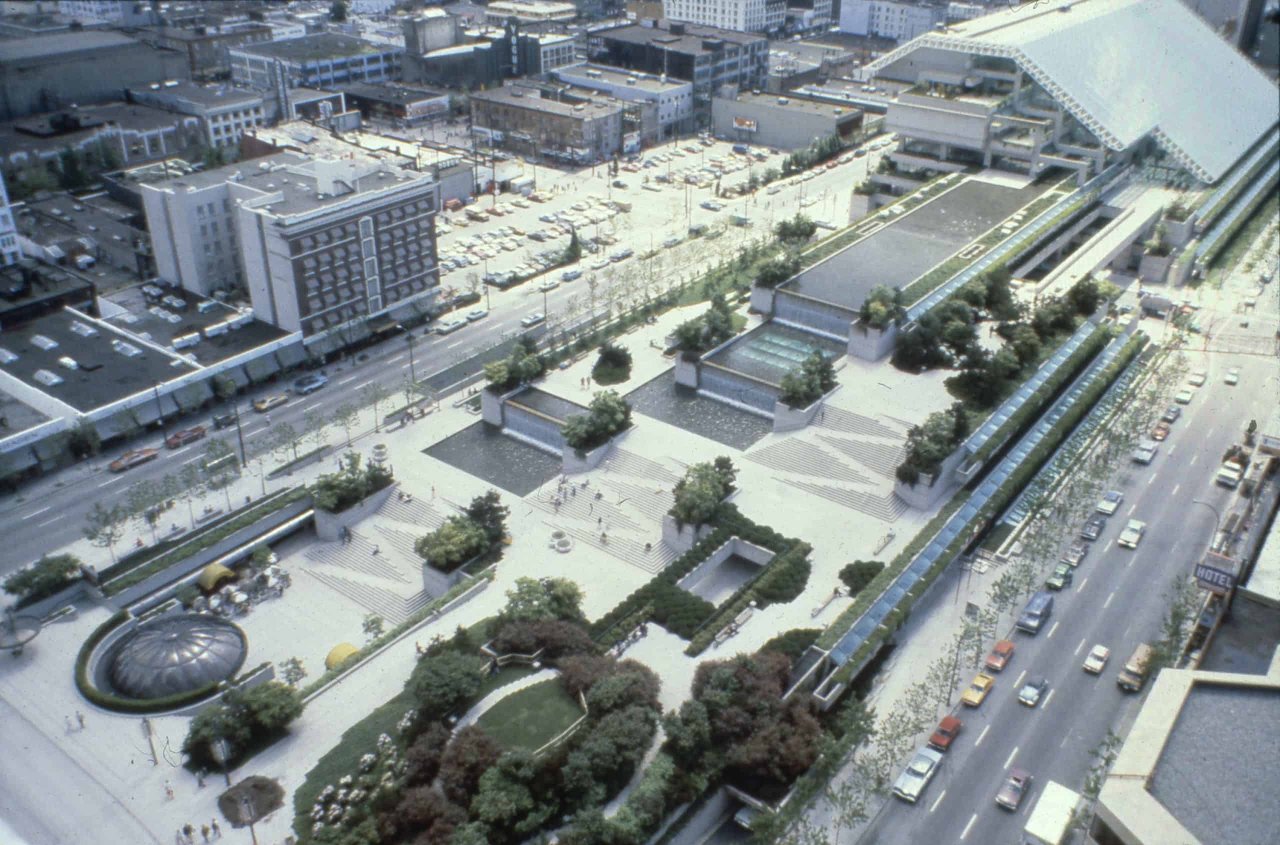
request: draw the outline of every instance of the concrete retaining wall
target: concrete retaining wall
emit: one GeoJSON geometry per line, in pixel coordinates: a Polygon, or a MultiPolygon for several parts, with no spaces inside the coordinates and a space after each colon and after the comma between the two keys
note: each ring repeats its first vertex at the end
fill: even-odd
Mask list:
{"type": "Polygon", "coordinates": [[[713,527],[709,525],[694,526],[688,524],[677,526],[675,518],[668,513],[663,515],[662,530],[662,540],[680,554],[687,552],[699,541],[714,531],[713,527]]]}
{"type": "Polygon", "coordinates": [[[955,472],[965,458],[965,451],[962,445],[945,459],[934,477],[924,476],[914,485],[907,485],[895,479],[894,492],[911,506],[923,510],[931,509],[953,486],[955,479],[955,472]]]}
{"type": "Polygon", "coordinates": [[[368,517],[379,509],[398,488],[398,483],[394,483],[337,514],[316,508],[315,515],[315,531],[319,539],[328,542],[337,542],[340,538],[342,528],[351,528],[368,517]]]}
{"type": "Polygon", "coordinates": [[[468,576],[464,570],[471,561],[467,561],[452,572],[446,573],[424,563],[422,567],[423,582],[424,590],[435,598],[441,596],[468,576]]]}
{"type": "Polygon", "coordinates": [[[735,536],[726,541],[692,571],[678,582],[677,586],[689,592],[693,592],[701,581],[732,555],[737,555],[761,567],[766,566],[775,556],[775,552],[743,540],[735,536]]]}
{"type": "Polygon", "coordinates": [[[679,385],[696,389],[699,385],[699,371],[697,359],[688,360],[682,352],[676,355],[675,374],[675,383],[679,385]]]}
{"type": "Polygon", "coordinates": [[[867,325],[860,320],[853,324],[849,333],[848,352],[851,356],[870,361],[877,361],[892,353],[896,346],[896,341],[899,329],[896,324],[891,324],[884,329],[878,329],[867,325]]]}
{"type": "Polygon", "coordinates": [[[775,404],[773,415],[773,433],[782,433],[802,429],[811,424],[825,405],[826,400],[840,387],[838,385],[806,408],[795,409],[780,401],[775,404]]]}
{"type": "Polygon", "coordinates": [[[562,457],[562,472],[567,475],[586,472],[598,467],[608,455],[613,447],[633,429],[629,428],[611,437],[609,441],[602,445],[581,455],[574,449],[566,445],[563,450],[562,457]]]}
{"type": "Polygon", "coordinates": [[[1140,279],[1145,282],[1152,283],[1164,283],[1170,266],[1176,257],[1172,254],[1165,256],[1155,256],[1148,254],[1144,254],[1139,262],[1138,273],[1140,279]]]}
{"type": "Polygon", "coordinates": [[[751,288],[750,299],[750,311],[768,316],[773,314],[774,296],[775,292],[772,288],[755,285],[751,288]]]}

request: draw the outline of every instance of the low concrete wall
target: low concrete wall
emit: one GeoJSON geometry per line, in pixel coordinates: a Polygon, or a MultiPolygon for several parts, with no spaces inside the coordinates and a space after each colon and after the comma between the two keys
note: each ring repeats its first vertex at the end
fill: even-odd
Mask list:
{"type": "Polygon", "coordinates": [[[849,222],[853,223],[858,221],[869,214],[874,210],[872,195],[857,193],[856,191],[851,193],[850,206],[849,222]]]}
{"type": "Polygon", "coordinates": [[[425,591],[434,597],[442,596],[466,577],[465,567],[471,562],[467,561],[452,572],[448,573],[443,572],[425,563],[422,566],[423,586],[425,591]]]}
{"type": "Polygon", "coordinates": [[[766,566],[775,556],[775,552],[743,540],[735,536],[726,541],[692,571],[678,582],[677,586],[688,592],[693,592],[701,581],[732,555],[737,555],[761,567],[766,566]]]}
{"type": "Polygon", "coordinates": [[[1164,283],[1170,266],[1176,257],[1172,254],[1165,256],[1155,256],[1148,254],[1144,254],[1139,262],[1138,273],[1140,279],[1145,282],[1152,283],[1164,283]]]}
{"type": "Polygon", "coordinates": [[[964,446],[960,446],[944,460],[935,477],[924,476],[914,485],[907,485],[895,479],[894,492],[911,506],[923,510],[931,508],[951,489],[955,480],[955,472],[965,458],[964,446]]]}
{"type": "Polygon", "coordinates": [[[1166,236],[1169,243],[1175,248],[1179,248],[1187,244],[1195,234],[1194,218],[1189,216],[1187,220],[1179,222],[1167,218],[1164,220],[1166,228],[1166,236]]]}
{"type": "Polygon", "coordinates": [[[839,387],[838,385],[806,408],[795,409],[780,401],[775,404],[773,418],[773,433],[781,433],[803,429],[813,421],[824,407],[827,400],[839,387]]]}
{"type": "Polygon", "coordinates": [[[867,361],[877,361],[890,354],[894,350],[899,329],[896,324],[891,324],[884,329],[878,329],[867,325],[860,320],[853,324],[849,332],[848,353],[853,356],[867,361]]]}
{"type": "Polygon", "coordinates": [[[315,531],[319,539],[328,542],[336,542],[341,538],[341,528],[350,528],[362,521],[378,510],[398,488],[398,483],[394,483],[341,512],[335,513],[322,510],[317,508],[315,512],[315,531]]]}
{"type": "Polygon", "coordinates": [[[562,473],[568,475],[586,472],[598,467],[608,455],[613,447],[624,438],[634,427],[634,422],[631,427],[615,435],[606,443],[581,455],[573,448],[565,446],[562,455],[562,473]]]}
{"type": "MultiPolygon", "coordinates": [[[[698,845],[706,840],[732,813],[735,807],[735,800],[723,787],[710,796],[669,841],[670,845],[698,845]]],[[[645,845],[649,845],[661,837],[656,836],[645,845]]]]}
{"type": "Polygon", "coordinates": [[[682,526],[677,526],[675,518],[668,513],[663,515],[662,530],[662,540],[681,554],[687,552],[700,540],[706,537],[715,529],[708,525],[695,526],[686,524],[682,526]]]}
{"type": "Polygon", "coordinates": [[[772,315],[773,310],[775,289],[756,285],[752,286],[750,296],[750,311],[768,316],[772,315]]]}
{"type": "Polygon", "coordinates": [[[487,388],[481,389],[481,411],[482,419],[487,423],[500,427],[505,424],[504,411],[504,405],[506,401],[524,391],[528,386],[522,385],[514,389],[503,393],[497,393],[487,388]]]}
{"type": "Polygon", "coordinates": [[[675,374],[675,382],[679,385],[696,389],[699,387],[699,366],[697,360],[687,360],[683,352],[676,355],[675,374]]]}

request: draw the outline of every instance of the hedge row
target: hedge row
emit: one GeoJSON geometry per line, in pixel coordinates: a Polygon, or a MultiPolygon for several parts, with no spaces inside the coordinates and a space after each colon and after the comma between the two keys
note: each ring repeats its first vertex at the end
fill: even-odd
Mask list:
{"type": "MultiPolygon", "coordinates": [[[[972,519],[970,524],[979,524],[1002,511],[1034,477],[1076,426],[1092,409],[1094,405],[1147,343],[1145,336],[1135,335],[1054,426],[972,519]]],[[[889,617],[832,676],[834,682],[847,682],[851,680],[855,669],[872,653],[906,616],[915,600],[962,550],[971,538],[962,530],[889,617]]],[[[823,648],[831,648],[872,602],[880,597],[884,589],[866,590],[867,602],[852,619],[842,614],[824,634],[818,643],[831,642],[823,648]]],[[[886,572],[892,571],[895,579],[914,556],[914,552],[898,567],[903,552],[886,572]]],[[[929,530],[927,540],[935,533],[929,530]]]]}
{"type": "Polygon", "coordinates": [[[127,572],[105,583],[102,588],[104,595],[113,596],[145,580],[155,574],[219,542],[232,534],[261,520],[266,516],[305,498],[308,494],[307,487],[293,487],[276,496],[241,509],[232,517],[215,525],[162,554],[136,566],[127,572]]]}
{"type": "Polygon", "coordinates": [[[739,588],[719,612],[708,618],[686,648],[686,654],[696,656],[709,646],[720,631],[754,602],[759,610],[773,603],[786,603],[798,597],[805,587],[812,567],[808,557],[812,547],[803,541],[793,541],[790,546],[778,553],[761,574],[739,588]]]}

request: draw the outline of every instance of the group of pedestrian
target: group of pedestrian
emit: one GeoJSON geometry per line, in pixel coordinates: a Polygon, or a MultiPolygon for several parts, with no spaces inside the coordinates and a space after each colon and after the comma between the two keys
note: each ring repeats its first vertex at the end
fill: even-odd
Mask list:
{"type": "MultiPolygon", "coordinates": [[[[175,833],[175,845],[194,845],[196,829],[192,824],[187,823],[175,833]]],[[[216,819],[211,819],[210,824],[202,824],[199,829],[203,842],[207,843],[215,839],[221,839],[221,830],[216,819]]]]}
{"type": "Polygon", "coordinates": [[[74,722],[72,716],[68,716],[64,717],[66,732],[69,733],[83,731],[86,726],[86,721],[82,711],[76,711],[74,715],[74,722]]]}

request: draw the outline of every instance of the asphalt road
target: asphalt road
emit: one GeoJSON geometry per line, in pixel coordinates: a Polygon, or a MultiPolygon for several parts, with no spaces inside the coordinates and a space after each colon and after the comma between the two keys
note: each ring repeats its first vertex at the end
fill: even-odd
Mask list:
{"type": "MultiPolygon", "coordinates": [[[[404,386],[411,373],[439,393],[477,376],[486,362],[504,354],[516,337],[527,332],[538,337],[561,322],[571,298],[587,299],[586,273],[584,278],[544,293],[537,290],[538,278],[505,291],[485,289],[489,315],[444,337],[422,329],[415,330],[411,354],[404,335],[395,336],[349,360],[323,369],[331,384],[307,397],[295,397],[270,413],[270,424],[288,423],[301,432],[307,412],[316,412],[331,420],[337,407],[347,403],[365,405],[359,394],[368,383],[379,383],[393,395],[379,407],[379,415],[405,404],[404,386]],[[548,314],[547,322],[529,331],[520,321],[535,311],[548,314]]],[[[201,414],[170,422],[163,433],[156,430],[84,462],[36,480],[0,502],[0,526],[5,530],[5,549],[0,555],[0,577],[80,538],[87,514],[96,502],[118,501],[137,482],[180,472],[183,466],[204,456],[207,439],[176,450],[164,449],[164,435],[180,428],[201,423],[236,447],[236,430],[213,431],[209,415],[201,414]],[[106,465],[126,451],[144,447],[159,448],[161,458],[120,474],[109,474],[106,465]]],[[[809,181],[787,180],[773,196],[761,190],[753,197],[721,200],[726,208],[716,214],[698,207],[698,202],[711,197],[711,189],[688,188],[692,222],[709,222],[735,213],[751,216],[755,226],[745,230],[732,229],[710,247],[697,244],[676,255],[679,274],[692,275],[720,260],[717,250],[730,254],[739,237],[758,237],[775,222],[802,209],[811,216],[831,216],[839,205],[847,217],[849,194],[880,154],[874,153],[828,170],[821,170],[809,181]]],[[[588,190],[633,201],[633,210],[613,230],[620,243],[642,253],[674,232],[684,234],[685,187],[676,186],[657,193],[640,189],[642,173],[621,173],[629,189],[609,189],[609,181],[586,170],[568,174],[540,168],[540,179],[554,179],[565,188],[550,201],[482,224],[474,224],[441,239],[442,251],[456,238],[513,224],[532,230],[545,225],[536,221],[539,214],[566,210],[588,190]]],[[[260,386],[236,398],[248,455],[270,449],[267,416],[252,412],[251,400],[282,391],[287,382],[260,386]]],[[[600,273],[597,312],[604,311],[610,274],[600,273]]],[[[492,270],[520,261],[526,249],[489,262],[492,270]]],[[[443,288],[463,284],[461,270],[443,279],[443,288]]],[[[724,178],[725,186],[746,179],[745,170],[724,178]]],[[[707,150],[707,157],[728,153],[728,143],[707,150]]],[[[701,154],[688,156],[681,162],[692,164],[701,154]]],[[[544,276],[558,278],[562,268],[544,276]]],[[[528,243],[539,250],[549,245],[528,243]]]]}
{"type": "MultiPolygon", "coordinates": [[[[1208,383],[1199,389],[1151,466],[1130,464],[1121,470],[1118,487],[1126,497],[1066,590],[1057,593],[1052,618],[1038,636],[1001,632],[1015,641],[1018,650],[982,706],[976,709],[956,706],[965,727],[920,802],[913,806],[892,798],[868,827],[860,841],[879,845],[956,842],[989,843],[1015,842],[1047,779],[1079,790],[1093,761],[1091,755],[1111,730],[1119,731],[1140,705],[1141,697],[1123,692],[1115,683],[1117,673],[1138,643],[1158,639],[1173,583],[1188,574],[1209,543],[1216,522],[1212,509],[1194,503],[1201,500],[1224,512],[1232,493],[1212,482],[1223,451],[1239,438],[1249,418],[1265,419],[1280,392],[1273,358],[1213,355],[1208,383]],[[1032,792],[1015,814],[993,804],[1010,767],[1024,768],[1034,776],[1032,792]],[[1015,699],[1025,677],[1040,674],[1050,679],[1049,693],[1034,710],[1015,699]],[[1136,550],[1121,549],[1114,542],[1129,517],[1147,522],[1147,533],[1136,550]],[[1111,659],[1100,677],[1084,673],[1080,664],[1096,642],[1111,648],[1111,659]],[[1226,386],[1222,378],[1228,365],[1242,368],[1241,386],[1226,386]]],[[[1204,357],[1192,356],[1192,370],[1203,365],[1204,357]]]]}

